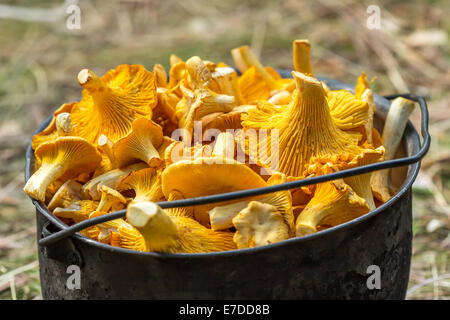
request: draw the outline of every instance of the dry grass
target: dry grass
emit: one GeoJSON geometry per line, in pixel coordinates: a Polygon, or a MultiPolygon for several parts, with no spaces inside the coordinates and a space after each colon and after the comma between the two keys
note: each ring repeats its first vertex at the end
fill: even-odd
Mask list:
{"type": "MultiPolygon", "coordinates": [[[[31,203],[21,190],[23,183],[24,153],[27,141],[34,130],[61,103],[80,99],[80,91],[75,78],[79,69],[87,67],[100,74],[120,64],[140,63],[150,68],[157,62],[168,66],[169,56],[172,51],[183,58],[197,54],[208,60],[231,62],[230,48],[249,43],[265,64],[283,68],[291,68],[291,41],[296,38],[309,38],[313,45],[313,66],[317,74],[353,83],[362,70],[377,78],[375,89],[380,95],[408,91],[427,96],[431,115],[432,148],[424,161],[420,177],[414,187],[414,250],[408,299],[450,299],[450,234],[450,164],[449,86],[450,82],[448,34],[450,27],[445,13],[449,12],[449,2],[444,0],[426,1],[385,1],[381,9],[381,30],[366,29],[367,7],[373,2],[323,0],[306,3],[298,1],[218,1],[142,1],[138,0],[106,1],[82,1],[78,4],[81,8],[81,30],[67,30],[64,19],[45,23],[0,19],[0,289],[0,299],[29,299],[40,298],[33,210],[31,203]]],[[[50,8],[61,5],[62,1],[24,1],[2,1],[7,4],[39,8],[50,8]]],[[[419,113],[414,112],[412,120],[418,125],[419,113]]]]}

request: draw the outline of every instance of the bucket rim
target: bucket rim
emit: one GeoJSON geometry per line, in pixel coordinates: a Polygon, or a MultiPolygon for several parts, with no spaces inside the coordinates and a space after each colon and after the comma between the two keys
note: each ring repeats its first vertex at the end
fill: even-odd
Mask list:
{"type": "MultiPolygon", "coordinates": [[[[374,217],[394,204],[410,189],[418,174],[421,161],[405,166],[408,167],[405,180],[395,195],[374,210],[357,218],[351,220],[342,224],[301,237],[295,237],[274,243],[262,246],[250,248],[236,249],[227,251],[198,253],[170,253],[148,252],[139,251],[113,246],[99,242],[84,236],[78,232],[71,236],[79,241],[105,251],[129,255],[150,256],[154,258],[177,259],[216,257],[225,257],[238,256],[248,254],[254,254],[268,250],[275,250],[279,247],[302,243],[308,241],[313,241],[317,238],[324,237],[348,229],[374,217]]],[[[420,141],[419,134],[409,119],[403,135],[402,143],[412,141],[411,149],[409,153],[413,154],[418,152],[420,148],[420,141]]],[[[49,211],[44,203],[30,197],[31,200],[37,211],[42,214],[45,218],[59,229],[64,229],[68,227],[67,225],[49,211]]],[[[374,102],[377,107],[376,114],[380,117],[385,118],[390,101],[374,92],[374,102]]],[[[340,81],[325,77],[317,76],[318,79],[326,82],[331,89],[343,89],[354,92],[354,86],[340,81]]],[[[31,177],[31,168],[32,164],[35,159],[30,139],[26,151],[25,182],[31,177]]],[[[33,134],[33,136],[37,134],[46,128],[54,115],[50,115],[36,130],[33,134]]],[[[277,70],[283,78],[291,77],[290,70],[277,70]]]]}

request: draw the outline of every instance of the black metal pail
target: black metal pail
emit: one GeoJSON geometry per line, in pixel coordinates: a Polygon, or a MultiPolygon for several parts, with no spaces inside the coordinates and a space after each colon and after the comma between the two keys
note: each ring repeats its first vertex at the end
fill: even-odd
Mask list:
{"type": "MultiPolygon", "coordinates": [[[[418,133],[410,122],[406,126],[403,139],[395,160],[348,170],[307,180],[303,185],[311,184],[391,167],[398,182],[399,191],[387,202],[368,214],[338,226],[303,237],[293,238],[266,246],[215,253],[189,254],[171,254],[133,251],[103,244],[85,237],[76,232],[91,224],[99,223],[102,217],[87,220],[77,225],[69,227],[49,212],[44,204],[32,199],[36,208],[38,247],[42,295],[44,299],[404,299],[408,283],[411,258],[412,236],[412,210],[411,187],[418,173],[421,159],[427,152],[430,142],[428,131],[428,115],[425,99],[409,94],[403,96],[419,102],[422,114],[422,146],[418,133]],[[70,265],[80,269],[80,287],[67,286],[70,265]],[[369,285],[369,278],[378,267],[380,272],[380,289],[369,285]]],[[[374,126],[381,130],[392,98],[375,95],[376,110],[374,126]]],[[[178,206],[242,197],[246,194],[236,193],[192,199],[182,202],[178,206]]],[[[35,157],[30,143],[27,151],[26,180],[33,173],[35,157]]],[[[323,78],[331,89],[344,89],[353,90],[352,86],[330,79],[323,78]]],[[[109,219],[124,216],[124,211],[108,215],[109,219]]],[[[36,132],[43,130],[49,124],[50,117],[36,132]]],[[[290,76],[289,72],[281,70],[283,76],[290,76]]],[[[295,185],[283,186],[287,190],[295,185]]]]}

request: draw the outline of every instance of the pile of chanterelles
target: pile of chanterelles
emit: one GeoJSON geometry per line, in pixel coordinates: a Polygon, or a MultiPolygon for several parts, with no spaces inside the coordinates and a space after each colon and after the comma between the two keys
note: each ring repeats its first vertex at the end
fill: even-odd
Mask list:
{"type": "Polygon", "coordinates": [[[400,98],[394,100],[381,136],[373,126],[375,108],[370,83],[363,72],[358,79],[354,91],[331,90],[314,76],[310,61],[310,42],[296,39],[293,43],[293,65],[292,78],[282,78],[276,70],[262,65],[246,45],[230,51],[238,71],[222,62],[216,63],[194,56],[185,61],[174,55],[170,59],[169,74],[161,64],[154,65],[152,73],[140,65],[122,65],[100,77],[89,69],[79,71],[78,82],[83,88],[81,101],[62,105],[54,114],[52,121],[43,131],[33,137],[32,145],[36,158],[36,170],[23,189],[28,195],[46,204],[49,210],[66,223],[71,224],[126,208],[126,217],[99,224],[81,231],[83,235],[110,245],[143,251],[198,253],[229,250],[259,246],[309,234],[344,223],[369,212],[390,198],[395,191],[390,182],[388,170],[380,171],[256,197],[212,204],[162,210],[155,202],[204,196],[266,186],[347,169],[393,158],[395,154],[408,118],[414,106],[413,102],[400,98]]]}

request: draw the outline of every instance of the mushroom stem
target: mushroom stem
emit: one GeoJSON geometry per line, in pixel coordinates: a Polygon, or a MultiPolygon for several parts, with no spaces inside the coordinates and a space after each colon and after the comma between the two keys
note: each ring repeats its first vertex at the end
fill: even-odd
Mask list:
{"type": "Polygon", "coordinates": [[[178,237],[178,227],[164,211],[164,210],[152,202],[141,202],[137,203],[131,203],[127,209],[127,221],[141,232],[146,242],[148,250],[160,252],[168,251],[168,248],[176,246],[178,237]]]}
{"type": "Polygon", "coordinates": [[[220,89],[221,93],[232,96],[234,96],[237,102],[237,105],[242,105],[245,101],[240,90],[239,91],[238,78],[236,72],[233,68],[227,67],[222,67],[220,68],[216,68],[212,74],[212,78],[216,81],[220,89]]]}
{"type": "Polygon", "coordinates": [[[209,213],[211,228],[213,230],[222,230],[227,229],[233,227],[232,219],[236,216],[239,212],[247,207],[251,200],[246,201],[242,201],[222,206],[217,206],[210,210],[209,213]]]}
{"type": "Polygon", "coordinates": [[[242,73],[246,71],[250,66],[255,66],[257,70],[261,75],[270,87],[272,89],[277,89],[278,87],[274,79],[255,56],[251,50],[249,46],[242,46],[231,50],[232,57],[234,61],[236,66],[242,73]]]}
{"type": "Polygon", "coordinates": [[[376,206],[374,202],[372,191],[370,184],[371,173],[366,173],[368,174],[363,174],[343,179],[356,193],[359,196],[366,200],[370,210],[371,211],[375,210],[376,206]]]}
{"type": "Polygon", "coordinates": [[[299,71],[308,75],[313,76],[313,73],[310,62],[310,50],[311,46],[309,40],[295,40],[293,43],[293,57],[294,67],[295,71],[299,71]]]}
{"type": "Polygon", "coordinates": [[[107,136],[102,134],[102,135],[99,136],[97,143],[98,146],[101,151],[106,154],[112,164],[116,163],[115,162],[115,159],[113,151],[113,143],[109,140],[107,136]]]}
{"type": "Polygon", "coordinates": [[[155,64],[153,70],[153,74],[155,75],[157,87],[159,87],[166,88],[168,84],[167,81],[167,74],[165,68],[160,64],[155,64]]]}
{"type": "Polygon", "coordinates": [[[77,77],[77,79],[80,85],[84,88],[91,92],[91,93],[96,91],[99,90],[103,91],[108,89],[100,78],[92,71],[88,69],[82,69],[79,73],[77,77]]]}
{"type": "Polygon", "coordinates": [[[146,146],[145,151],[146,151],[141,160],[145,161],[151,168],[155,168],[161,166],[159,165],[163,162],[160,156],[158,150],[154,147],[152,143],[147,143],[146,146]]]}
{"type": "MultiPolygon", "coordinates": [[[[393,101],[387,115],[382,136],[383,145],[385,149],[384,160],[389,160],[393,159],[403,135],[403,133],[410,115],[414,109],[414,102],[404,98],[400,97],[393,100],[393,101]]],[[[376,198],[384,202],[388,201],[391,197],[390,192],[391,188],[389,178],[389,169],[385,169],[373,172],[371,179],[372,190],[376,198]]]]}
{"type": "Polygon", "coordinates": [[[25,185],[24,190],[27,194],[40,201],[45,201],[45,193],[50,184],[64,173],[64,166],[56,163],[55,164],[43,163],[39,169],[32,175],[25,185]]]}
{"type": "Polygon", "coordinates": [[[284,90],[283,90],[279,92],[278,92],[272,96],[270,98],[268,101],[269,103],[277,105],[289,104],[289,103],[291,100],[291,95],[288,91],[284,90]]]}
{"type": "Polygon", "coordinates": [[[58,136],[64,136],[69,135],[72,129],[72,125],[70,113],[65,112],[60,114],[56,116],[56,123],[55,121],[58,136]]]}
{"type": "Polygon", "coordinates": [[[366,89],[363,93],[361,97],[361,100],[367,102],[367,103],[369,107],[368,118],[364,125],[367,137],[367,141],[369,144],[373,144],[373,138],[372,134],[373,124],[373,119],[375,111],[375,107],[374,103],[373,92],[371,89],[366,89]]]}
{"type": "Polygon", "coordinates": [[[181,62],[183,62],[183,60],[181,58],[174,54],[171,54],[169,60],[170,66],[172,67],[181,62]]]}
{"type": "Polygon", "coordinates": [[[212,156],[223,157],[227,159],[234,159],[235,149],[235,142],[233,134],[229,132],[222,132],[217,136],[214,147],[212,152],[212,156]]]}
{"type": "Polygon", "coordinates": [[[205,65],[201,58],[197,56],[192,57],[186,61],[186,68],[188,71],[192,81],[194,85],[194,89],[200,87],[205,83],[210,80],[211,80],[211,73],[210,71],[205,65]]]}

